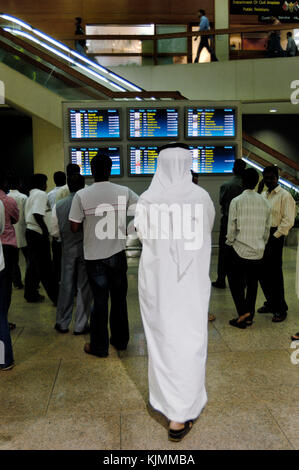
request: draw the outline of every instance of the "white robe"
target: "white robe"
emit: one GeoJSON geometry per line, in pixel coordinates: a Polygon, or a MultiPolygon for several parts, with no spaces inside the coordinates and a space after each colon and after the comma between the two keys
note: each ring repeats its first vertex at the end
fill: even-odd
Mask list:
{"type": "Polygon", "coordinates": [[[205,371],[207,352],[208,312],[210,293],[209,271],[211,251],[211,235],[215,214],[214,206],[207,192],[193,183],[190,171],[191,159],[189,151],[179,148],[163,150],[159,155],[157,171],[149,188],[140,198],[136,209],[135,225],[143,246],[139,269],[139,298],[142,317],[148,347],[149,361],[149,386],[150,402],[153,407],[161,412],[170,420],[181,422],[197,418],[208,401],[205,386],[205,371]],[[146,229],[146,222],[151,226],[156,225],[149,215],[152,204],[169,204],[190,204],[193,209],[196,204],[203,204],[203,244],[201,248],[190,251],[185,249],[186,239],[180,240],[149,239],[146,229]]]}
{"type": "Polygon", "coordinates": [[[299,297],[299,230],[298,232],[298,239],[297,254],[296,271],[296,292],[298,299],[299,297]]]}

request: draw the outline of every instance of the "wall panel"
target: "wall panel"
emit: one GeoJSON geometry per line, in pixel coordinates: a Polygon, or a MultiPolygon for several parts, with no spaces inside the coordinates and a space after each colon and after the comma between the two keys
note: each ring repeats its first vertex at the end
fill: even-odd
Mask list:
{"type": "Polygon", "coordinates": [[[85,23],[128,24],[162,23],[167,24],[181,24],[193,22],[197,22],[197,12],[198,8],[205,8],[209,17],[213,22],[214,14],[214,0],[202,0],[198,3],[193,0],[88,0],[51,0],[53,1],[29,0],[16,1],[10,0],[0,0],[0,11],[16,16],[55,37],[63,39],[74,35],[74,18],[80,15],[85,23]]]}

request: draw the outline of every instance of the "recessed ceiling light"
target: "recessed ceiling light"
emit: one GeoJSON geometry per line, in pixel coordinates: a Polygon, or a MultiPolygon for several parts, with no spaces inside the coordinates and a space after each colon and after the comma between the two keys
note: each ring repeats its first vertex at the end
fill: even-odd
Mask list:
{"type": "Polygon", "coordinates": [[[277,111],[277,109],[270,109],[269,112],[272,113],[276,113],[277,111]]]}

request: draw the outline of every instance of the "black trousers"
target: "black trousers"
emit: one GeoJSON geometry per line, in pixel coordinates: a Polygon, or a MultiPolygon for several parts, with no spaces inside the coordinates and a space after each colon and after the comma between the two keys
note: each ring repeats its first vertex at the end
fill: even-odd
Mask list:
{"type": "Polygon", "coordinates": [[[209,41],[207,36],[201,36],[200,38],[200,42],[198,48],[196,57],[194,63],[196,63],[200,60],[199,59],[202,49],[205,47],[207,49],[211,56],[211,61],[218,61],[214,51],[209,44],[209,41]]]}
{"type": "Polygon", "coordinates": [[[49,239],[34,231],[30,230],[26,230],[26,238],[28,250],[28,266],[25,278],[25,289],[24,296],[27,301],[36,301],[39,295],[38,289],[40,280],[41,281],[51,301],[55,304],[57,303],[58,293],[58,285],[54,278],[53,267],[51,258],[50,245],[49,239]]]}
{"type": "Polygon", "coordinates": [[[260,283],[267,302],[267,306],[272,313],[282,314],[288,311],[288,306],[285,300],[284,287],[284,283],[282,267],[282,258],[284,242],[284,236],[277,238],[273,236],[277,229],[273,227],[270,231],[270,236],[267,244],[265,250],[259,278],[260,283]]]}
{"type": "Polygon", "coordinates": [[[5,298],[5,308],[8,313],[10,307],[12,294],[13,274],[14,267],[17,261],[18,251],[17,247],[12,246],[3,244],[2,249],[3,247],[3,252],[5,264],[4,275],[4,288],[6,293],[5,298]]]}
{"type": "Polygon", "coordinates": [[[62,250],[62,245],[60,241],[57,241],[54,237],[52,240],[52,250],[53,268],[55,281],[58,285],[61,279],[61,270],[62,250]]]}
{"type": "Polygon", "coordinates": [[[239,317],[247,313],[251,313],[251,319],[253,319],[255,312],[255,306],[257,294],[259,273],[261,264],[261,260],[250,260],[242,258],[237,254],[233,247],[227,246],[227,275],[231,292],[239,317]]]}
{"type": "Polygon", "coordinates": [[[15,265],[13,269],[13,285],[16,287],[21,287],[22,285],[22,278],[20,269],[19,264],[19,256],[20,250],[21,250],[25,259],[26,264],[26,268],[27,268],[28,260],[27,262],[28,254],[27,245],[26,247],[18,248],[17,250],[17,254],[16,261],[15,265]]]}
{"type": "Polygon", "coordinates": [[[129,331],[127,305],[126,299],[127,293],[127,263],[125,251],[122,251],[106,259],[96,260],[86,260],[87,271],[90,285],[94,299],[94,307],[91,314],[90,321],[90,347],[93,354],[107,354],[109,346],[108,321],[108,306],[109,294],[111,299],[110,320],[110,330],[111,336],[110,341],[119,349],[126,349],[129,339],[129,331]]]}
{"type": "Polygon", "coordinates": [[[218,282],[223,284],[225,283],[226,275],[227,275],[226,268],[226,253],[228,246],[227,244],[226,246],[226,240],[228,221],[228,217],[226,216],[222,216],[221,219],[220,223],[219,242],[218,263],[217,274],[217,280],[218,282]]]}

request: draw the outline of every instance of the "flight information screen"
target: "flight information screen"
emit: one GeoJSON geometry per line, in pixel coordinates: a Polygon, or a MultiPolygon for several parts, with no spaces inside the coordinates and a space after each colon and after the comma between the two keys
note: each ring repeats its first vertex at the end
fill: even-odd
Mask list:
{"type": "Polygon", "coordinates": [[[120,138],[120,117],[118,109],[69,109],[70,131],[70,139],[111,139],[120,138]]]}
{"type": "Polygon", "coordinates": [[[120,147],[111,147],[101,148],[95,147],[91,148],[81,147],[70,147],[70,155],[71,163],[79,164],[80,168],[80,173],[85,176],[91,176],[91,168],[90,163],[92,158],[99,152],[103,154],[109,155],[112,161],[111,176],[121,176],[120,147]]]}
{"type": "Polygon", "coordinates": [[[220,109],[214,108],[187,108],[187,138],[201,137],[204,138],[211,137],[216,138],[231,137],[235,137],[236,133],[236,113],[235,109],[229,108],[220,109]]]}
{"type": "Polygon", "coordinates": [[[190,146],[190,150],[192,155],[192,170],[197,173],[232,173],[233,168],[235,160],[235,146],[190,146]]]}
{"type": "Polygon", "coordinates": [[[152,175],[155,173],[157,166],[157,159],[159,151],[157,146],[133,146],[129,148],[130,171],[130,175],[152,175]]]}
{"type": "Polygon", "coordinates": [[[129,109],[129,138],[174,138],[178,137],[178,110],[171,108],[144,109],[138,108],[140,109],[129,109]]]}

